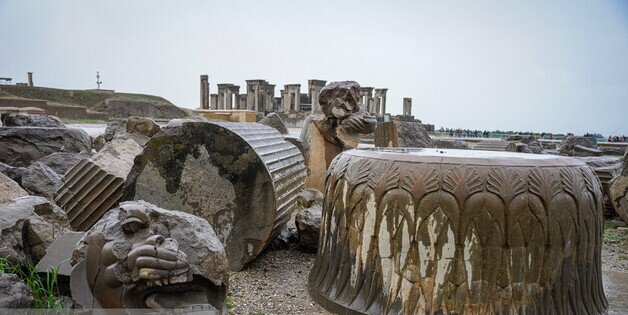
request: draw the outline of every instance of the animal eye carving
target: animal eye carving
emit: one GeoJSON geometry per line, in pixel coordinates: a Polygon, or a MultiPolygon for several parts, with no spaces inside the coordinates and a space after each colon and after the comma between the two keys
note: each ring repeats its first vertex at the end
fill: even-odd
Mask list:
{"type": "Polygon", "coordinates": [[[139,218],[135,217],[130,217],[128,218],[122,222],[121,226],[124,233],[128,235],[133,234],[143,229],[147,228],[147,224],[139,218]]]}

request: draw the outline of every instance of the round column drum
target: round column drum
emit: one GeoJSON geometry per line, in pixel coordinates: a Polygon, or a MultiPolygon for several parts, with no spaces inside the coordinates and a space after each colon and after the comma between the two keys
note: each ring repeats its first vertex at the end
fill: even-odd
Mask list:
{"type": "Polygon", "coordinates": [[[422,314],[442,313],[489,314],[495,313],[588,314],[603,313],[607,307],[602,285],[600,250],[603,230],[602,209],[603,199],[599,181],[586,165],[574,159],[556,156],[482,151],[398,148],[345,151],[334,160],[327,175],[320,237],[316,261],[309,277],[310,293],[316,301],[334,312],[381,314],[389,313],[422,314]]]}

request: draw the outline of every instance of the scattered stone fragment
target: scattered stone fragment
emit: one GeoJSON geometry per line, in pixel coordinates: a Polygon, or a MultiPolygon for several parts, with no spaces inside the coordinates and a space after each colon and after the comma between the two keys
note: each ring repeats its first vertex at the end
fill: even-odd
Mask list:
{"type": "Polygon", "coordinates": [[[24,168],[22,167],[14,167],[1,162],[0,163],[0,173],[2,173],[16,182],[16,183],[21,184],[21,178],[24,168]]]}
{"type": "Polygon", "coordinates": [[[531,149],[527,144],[520,142],[514,141],[510,141],[512,142],[509,142],[505,149],[506,151],[524,153],[533,153],[531,149]]]}
{"type": "Polygon", "coordinates": [[[596,155],[601,155],[601,151],[597,150],[597,143],[596,139],[591,137],[575,136],[566,136],[563,140],[558,149],[561,155],[574,156],[589,156],[585,154],[596,155]],[[586,148],[595,149],[595,151],[587,151],[586,148]],[[576,146],[580,146],[577,150],[576,146]]]}
{"type": "Polygon", "coordinates": [[[68,152],[72,153],[91,152],[91,140],[85,131],[79,129],[67,128],[46,128],[34,127],[26,128],[0,127],[0,162],[15,166],[27,167],[33,162],[43,157],[56,152],[68,152]]]}
{"type": "Polygon", "coordinates": [[[32,291],[16,274],[0,273],[0,309],[30,309],[34,301],[32,291]]]}
{"type": "Polygon", "coordinates": [[[148,117],[143,117],[131,116],[126,121],[126,132],[133,134],[140,134],[147,137],[151,137],[160,131],[160,126],[152,119],[148,117]]]}
{"type": "Polygon", "coordinates": [[[591,148],[581,145],[575,145],[572,151],[571,152],[571,156],[602,156],[603,152],[600,150],[596,148],[591,148]]]}
{"type": "Polygon", "coordinates": [[[544,140],[546,141],[539,141],[541,144],[543,148],[543,149],[548,150],[556,150],[558,145],[558,143],[554,141],[544,140]]]}
{"type": "Polygon", "coordinates": [[[95,225],[89,230],[79,242],[72,256],[71,263],[74,267],[71,276],[72,298],[84,308],[135,308],[184,309],[194,307],[194,309],[221,314],[226,312],[226,298],[229,274],[227,258],[223,246],[211,226],[206,220],[187,213],[162,209],[146,202],[122,202],[117,208],[111,210],[95,225]]]}
{"type": "Polygon", "coordinates": [[[612,156],[595,156],[591,157],[576,157],[577,159],[586,163],[594,172],[600,181],[602,187],[604,203],[604,213],[606,218],[612,218],[616,217],[616,212],[610,197],[610,181],[621,173],[622,167],[622,160],[620,157],[612,156]]]}
{"type": "Polygon", "coordinates": [[[16,198],[27,196],[29,194],[25,190],[20,187],[20,185],[10,178],[2,173],[0,173],[0,203],[6,202],[16,198]]]}
{"type": "Polygon", "coordinates": [[[99,135],[96,137],[92,138],[92,150],[93,148],[96,152],[100,151],[105,144],[106,142],[104,135],[99,135]]]}
{"type": "Polygon", "coordinates": [[[426,148],[432,148],[433,145],[428,133],[421,123],[405,121],[391,121],[378,124],[374,134],[375,147],[403,147],[426,148]]]}
{"type": "Polygon", "coordinates": [[[123,200],[145,200],[161,207],[179,210],[197,215],[209,221],[225,246],[231,269],[238,270],[258,255],[280,232],[290,216],[298,192],[302,187],[306,174],[302,156],[297,148],[285,141],[275,129],[256,123],[197,122],[183,121],[168,126],[151,138],[141,154],[135,159],[135,163],[125,182],[123,200]]]}
{"type": "Polygon", "coordinates": [[[458,140],[453,140],[435,139],[431,139],[432,144],[434,148],[449,149],[456,149],[469,150],[470,148],[468,144],[466,142],[458,140]]]}
{"type": "Polygon", "coordinates": [[[58,117],[49,115],[40,115],[21,113],[4,113],[0,115],[0,119],[2,123],[2,126],[9,127],[44,127],[61,128],[65,128],[64,124],[61,121],[58,117]]]}
{"type": "Polygon", "coordinates": [[[285,135],[289,133],[287,128],[280,116],[276,113],[272,112],[274,113],[270,113],[264,117],[258,123],[263,124],[271,127],[275,129],[280,133],[285,135]]]}
{"type": "Polygon", "coordinates": [[[85,232],[74,232],[70,231],[56,238],[46,249],[46,253],[45,254],[35,267],[38,273],[48,273],[53,267],[57,272],[57,287],[59,290],[59,294],[69,296],[71,295],[70,284],[70,276],[72,269],[70,262],[73,252],[79,241],[84,236],[85,232]]]}
{"type": "Polygon", "coordinates": [[[324,196],[321,192],[315,189],[304,189],[297,195],[297,203],[303,208],[309,208],[315,205],[322,205],[323,200],[324,196]]]}
{"type": "Polygon", "coordinates": [[[4,257],[13,262],[23,265],[27,263],[36,264],[45,254],[46,248],[53,242],[55,238],[67,232],[69,228],[68,220],[64,212],[58,207],[42,197],[29,196],[22,197],[0,204],[0,232],[2,236],[0,239],[0,257],[4,257]]]}
{"type": "MultiPolygon", "coordinates": [[[[525,151],[513,151],[511,152],[521,152],[528,153],[541,154],[544,149],[542,144],[534,136],[530,135],[511,135],[506,138],[505,141],[513,142],[525,144],[525,148],[523,145],[521,150],[525,151]]],[[[506,151],[512,151],[507,147],[506,151]]]]}
{"type": "Polygon", "coordinates": [[[55,172],[61,176],[63,176],[66,172],[77,164],[82,160],[90,157],[90,155],[86,153],[71,153],[57,152],[44,157],[38,160],[49,167],[55,172]]]}
{"type": "Polygon", "coordinates": [[[105,171],[121,178],[125,179],[133,165],[135,157],[142,153],[142,148],[135,140],[116,138],[111,141],[106,143],[100,151],[90,158],[94,163],[100,166],[105,171]]]}
{"type": "Polygon", "coordinates": [[[308,251],[315,252],[318,246],[320,231],[322,212],[322,207],[319,205],[313,205],[312,207],[306,208],[299,211],[296,216],[296,226],[298,231],[299,243],[302,248],[308,251]]]}
{"type": "Polygon", "coordinates": [[[22,174],[21,183],[22,187],[32,195],[50,198],[55,193],[61,182],[62,178],[54,171],[49,167],[43,163],[38,161],[25,168],[22,174]]]}

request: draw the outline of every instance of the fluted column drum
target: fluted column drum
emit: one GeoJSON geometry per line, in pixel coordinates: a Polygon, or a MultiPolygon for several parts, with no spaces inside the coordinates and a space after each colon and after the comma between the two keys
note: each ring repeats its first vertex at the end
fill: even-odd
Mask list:
{"type": "Polygon", "coordinates": [[[603,313],[607,307],[602,285],[601,254],[603,199],[599,181],[586,165],[574,159],[554,156],[498,152],[400,148],[345,151],[332,162],[326,181],[324,207],[317,257],[309,278],[310,292],[316,301],[335,312],[425,314],[440,313],[490,314],[495,313],[588,314],[603,313]]]}

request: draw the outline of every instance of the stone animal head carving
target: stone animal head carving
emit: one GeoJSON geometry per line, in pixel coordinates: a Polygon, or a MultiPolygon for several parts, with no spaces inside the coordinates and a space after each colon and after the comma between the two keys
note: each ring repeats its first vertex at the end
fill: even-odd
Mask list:
{"type": "Polygon", "coordinates": [[[84,308],[138,308],[211,310],[223,313],[228,283],[228,264],[224,249],[208,222],[201,218],[186,213],[161,209],[143,201],[121,203],[119,207],[111,210],[89,230],[77,245],[72,258],[71,286],[73,299],[84,308]]]}
{"type": "Polygon", "coordinates": [[[377,122],[375,118],[364,108],[359,103],[359,93],[360,87],[358,83],[354,81],[342,81],[340,82],[333,82],[324,87],[320,93],[319,102],[326,119],[317,122],[317,127],[327,141],[334,143],[341,144],[345,148],[355,148],[358,143],[358,134],[369,134],[373,131],[377,122]]]}

